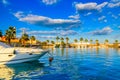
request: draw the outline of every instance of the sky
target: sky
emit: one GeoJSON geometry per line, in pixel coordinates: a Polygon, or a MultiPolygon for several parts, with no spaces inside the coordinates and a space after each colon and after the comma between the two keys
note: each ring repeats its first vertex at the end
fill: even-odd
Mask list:
{"type": "Polygon", "coordinates": [[[0,17],[0,31],[1,29],[4,35],[6,30],[11,26],[12,26],[16,27],[17,31],[17,37],[21,37],[22,32],[24,31],[31,36],[32,35],[34,35],[35,36],[37,40],[43,41],[48,39],[53,40],[55,40],[56,36],[63,37],[68,37],[71,39],[68,41],[73,42],[74,39],[76,39],[80,40],[81,36],[82,38],[90,40],[90,39],[94,40],[98,39],[102,44],[106,38],[107,40],[108,38],[109,42],[113,43],[116,39],[120,41],[120,0],[0,0],[0,12],[1,10],[0,17]]]}

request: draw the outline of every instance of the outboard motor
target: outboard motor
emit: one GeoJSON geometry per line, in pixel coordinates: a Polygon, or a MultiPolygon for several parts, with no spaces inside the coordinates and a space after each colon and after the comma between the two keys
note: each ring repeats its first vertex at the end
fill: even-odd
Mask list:
{"type": "Polygon", "coordinates": [[[49,57],[49,61],[50,67],[53,60],[54,60],[53,55],[49,52],[48,51],[49,57]]]}
{"type": "Polygon", "coordinates": [[[54,58],[52,56],[50,57],[49,58],[49,62],[52,62],[54,58]]]}

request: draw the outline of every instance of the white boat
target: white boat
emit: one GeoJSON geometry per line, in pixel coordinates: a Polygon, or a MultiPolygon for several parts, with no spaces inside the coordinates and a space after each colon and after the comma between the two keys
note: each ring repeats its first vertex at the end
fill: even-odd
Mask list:
{"type": "Polygon", "coordinates": [[[0,42],[0,64],[12,64],[25,62],[30,61],[37,60],[44,55],[50,51],[48,50],[37,49],[31,48],[23,48],[17,47],[19,48],[13,48],[9,46],[4,43],[0,42]]]}

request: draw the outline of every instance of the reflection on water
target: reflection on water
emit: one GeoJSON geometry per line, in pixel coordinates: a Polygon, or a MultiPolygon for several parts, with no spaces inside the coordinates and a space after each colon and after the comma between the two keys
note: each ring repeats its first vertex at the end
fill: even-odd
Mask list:
{"type": "Polygon", "coordinates": [[[14,70],[10,68],[5,65],[0,65],[0,80],[2,79],[7,80],[13,79],[12,78],[14,75],[14,70]]]}
{"type": "Polygon", "coordinates": [[[100,48],[96,47],[96,54],[99,54],[99,49],[100,48]]]}
{"type": "Polygon", "coordinates": [[[5,65],[0,65],[0,80],[2,79],[6,80],[17,79],[21,79],[30,78],[28,77],[32,76],[30,77],[37,76],[39,75],[39,76],[43,74],[42,68],[43,70],[43,64],[42,63],[38,63],[38,61],[33,61],[35,62],[31,62],[19,64],[5,65]],[[35,72],[39,72],[39,74],[37,73],[35,72]]]}
{"type": "Polygon", "coordinates": [[[61,48],[61,56],[64,56],[64,49],[66,48],[61,48]]]}
{"type": "Polygon", "coordinates": [[[77,53],[77,48],[74,48],[74,53],[77,53]]]}
{"type": "Polygon", "coordinates": [[[105,53],[108,54],[109,54],[109,48],[105,48],[105,53]]]}
{"type": "Polygon", "coordinates": [[[66,48],[66,58],[68,58],[68,48],[66,48]]]}
{"type": "Polygon", "coordinates": [[[96,48],[80,49],[74,48],[52,48],[51,51],[54,57],[54,59],[51,65],[49,65],[48,59],[48,55],[46,55],[40,59],[41,61],[45,63],[46,64],[40,63],[37,61],[26,63],[17,64],[11,65],[0,65],[0,80],[2,79],[5,80],[26,80],[24,79],[31,80],[108,80],[119,80],[120,78],[120,57],[120,49],[116,49],[104,48],[96,48]]]}

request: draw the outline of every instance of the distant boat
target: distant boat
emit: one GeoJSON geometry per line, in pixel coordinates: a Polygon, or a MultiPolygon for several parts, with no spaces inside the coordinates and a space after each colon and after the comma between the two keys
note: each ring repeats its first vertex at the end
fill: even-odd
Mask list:
{"type": "Polygon", "coordinates": [[[48,50],[37,49],[31,48],[20,48],[22,47],[13,48],[9,46],[4,43],[0,42],[0,64],[13,64],[25,62],[37,60],[44,55],[50,51],[48,50]]]}

